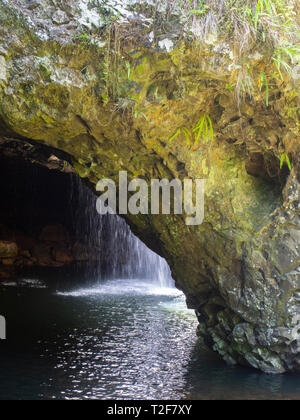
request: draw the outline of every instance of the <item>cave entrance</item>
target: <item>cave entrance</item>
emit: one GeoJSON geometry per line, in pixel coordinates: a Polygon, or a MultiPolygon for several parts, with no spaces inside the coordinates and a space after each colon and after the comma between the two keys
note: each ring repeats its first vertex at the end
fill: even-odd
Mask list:
{"type": "Polygon", "coordinates": [[[2,201],[0,212],[0,243],[2,240],[2,255],[0,250],[0,279],[31,278],[36,275],[51,280],[61,276],[71,282],[95,282],[106,279],[137,279],[152,280],[155,285],[174,287],[169,268],[166,261],[146,247],[132,232],[124,220],[115,215],[100,216],[96,210],[96,197],[89,187],[70,169],[66,172],[58,170],[60,167],[49,169],[48,164],[60,160],[53,153],[43,162],[38,162],[36,151],[25,158],[15,146],[13,156],[6,152],[0,155],[0,190],[2,201]]]}
{"type": "Polygon", "coordinates": [[[197,345],[196,331],[197,321],[193,310],[187,310],[183,293],[175,289],[168,264],[133,235],[125,221],[115,215],[99,216],[96,210],[96,196],[74,173],[65,173],[43,166],[40,162],[24,160],[23,156],[15,156],[16,147],[13,154],[2,153],[0,157],[0,191],[1,195],[0,218],[0,276],[0,315],[8,322],[7,339],[0,348],[0,398],[15,396],[22,399],[135,398],[180,398],[183,391],[175,391],[179,383],[185,388],[185,375],[195,370],[189,365],[197,345]]]}

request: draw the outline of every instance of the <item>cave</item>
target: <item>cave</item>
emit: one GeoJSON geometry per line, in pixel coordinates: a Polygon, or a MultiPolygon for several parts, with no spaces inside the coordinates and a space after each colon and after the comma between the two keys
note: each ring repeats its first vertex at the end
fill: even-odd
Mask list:
{"type": "Polygon", "coordinates": [[[89,277],[91,283],[95,278],[124,277],[149,276],[150,271],[155,270],[153,266],[138,267],[141,263],[136,247],[146,248],[130,231],[129,227],[123,219],[114,215],[100,216],[97,211],[97,197],[88,182],[82,181],[70,165],[65,173],[66,166],[55,154],[61,155],[58,151],[45,147],[36,150],[31,144],[19,142],[20,140],[6,138],[1,140],[0,174],[1,178],[0,186],[2,206],[0,211],[1,223],[0,229],[1,241],[1,264],[0,277],[5,280],[33,276],[38,272],[43,278],[55,278],[58,271],[68,278],[73,277],[75,272],[83,278],[89,277]],[[135,265],[134,260],[139,261],[135,265]]]}

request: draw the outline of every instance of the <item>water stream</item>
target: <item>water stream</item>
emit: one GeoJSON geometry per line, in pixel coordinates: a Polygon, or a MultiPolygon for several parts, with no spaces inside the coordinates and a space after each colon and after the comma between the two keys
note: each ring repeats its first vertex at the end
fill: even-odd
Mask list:
{"type": "Polygon", "coordinates": [[[105,272],[109,278],[139,278],[148,279],[164,287],[174,287],[174,282],[171,276],[170,268],[164,259],[152,251],[132,233],[125,220],[116,215],[112,215],[100,216],[96,210],[96,198],[89,188],[82,183],[78,177],[72,177],[71,199],[73,210],[74,208],[73,221],[77,237],[82,239],[83,242],[100,248],[100,258],[96,274],[98,277],[105,272]],[[109,268],[103,267],[103,260],[105,260],[105,266],[109,268]]]}

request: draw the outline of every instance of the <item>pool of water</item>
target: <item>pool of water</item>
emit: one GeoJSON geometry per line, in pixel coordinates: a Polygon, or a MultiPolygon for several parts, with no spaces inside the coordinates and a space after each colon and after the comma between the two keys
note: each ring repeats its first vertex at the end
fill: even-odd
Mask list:
{"type": "Polygon", "coordinates": [[[250,369],[226,366],[215,354],[201,348],[196,337],[197,321],[193,312],[186,308],[184,297],[177,289],[161,288],[143,280],[114,280],[83,288],[64,290],[60,288],[46,287],[41,281],[28,280],[14,284],[8,284],[0,286],[0,314],[7,318],[7,341],[0,341],[0,399],[195,399],[300,399],[300,375],[292,374],[273,376],[263,374],[250,369]]]}

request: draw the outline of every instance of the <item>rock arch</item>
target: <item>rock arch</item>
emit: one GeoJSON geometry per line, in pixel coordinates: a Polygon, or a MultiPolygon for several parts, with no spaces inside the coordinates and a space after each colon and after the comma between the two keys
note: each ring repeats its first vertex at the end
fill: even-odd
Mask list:
{"type": "MultiPolygon", "coordinates": [[[[268,107],[262,99],[254,102],[249,99],[238,106],[226,83],[236,78],[229,45],[220,50],[209,44],[199,53],[191,47],[184,50],[184,57],[180,48],[169,51],[149,46],[142,38],[127,44],[121,59],[128,62],[126,69],[108,57],[107,48],[96,38],[85,42],[75,13],[68,18],[74,26],[51,21],[48,15],[49,2],[45,1],[44,21],[40,22],[39,10],[33,12],[20,0],[13,7],[0,0],[3,45],[0,54],[0,86],[2,133],[31,143],[33,148],[43,144],[61,151],[66,162],[94,186],[101,177],[117,178],[119,170],[127,170],[131,177],[140,176],[148,181],[152,178],[206,178],[205,221],[200,227],[187,227],[180,216],[138,216],[127,218],[133,230],[146,244],[166,258],[170,265],[178,287],[185,292],[189,306],[197,311],[199,322],[199,335],[229,363],[243,363],[271,373],[300,370],[298,348],[285,336],[295,328],[293,320],[299,312],[300,275],[299,264],[299,79],[292,80],[284,89],[275,85],[268,107]],[[211,116],[214,127],[214,142],[202,142],[191,148],[187,146],[184,137],[179,136],[170,144],[170,139],[178,128],[187,127],[192,130],[204,112],[211,116]],[[291,173],[280,172],[279,161],[283,150],[291,155],[293,167],[291,173]],[[107,77],[108,65],[112,76],[107,77]]],[[[254,53],[249,59],[253,67],[262,65],[264,58],[254,53]]]]}

